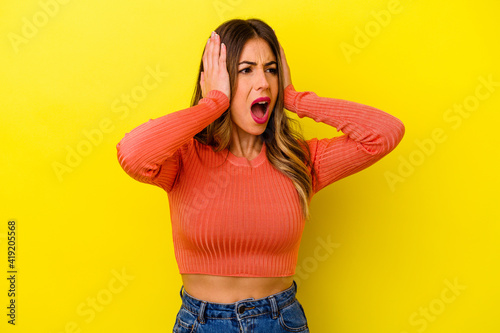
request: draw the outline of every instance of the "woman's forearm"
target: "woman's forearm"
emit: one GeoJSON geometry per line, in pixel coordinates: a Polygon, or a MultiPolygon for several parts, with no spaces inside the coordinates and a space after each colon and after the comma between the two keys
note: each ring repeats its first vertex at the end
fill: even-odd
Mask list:
{"type": "Polygon", "coordinates": [[[229,106],[229,99],[225,94],[217,90],[212,90],[195,106],[168,114],[158,118],[149,120],[126,134],[116,146],[119,161],[121,166],[130,176],[139,181],[149,183],[157,174],[162,164],[169,158],[183,145],[220,116],[229,106]]]}
{"type": "Polygon", "coordinates": [[[345,134],[351,139],[361,144],[367,152],[377,155],[378,154],[385,155],[394,149],[404,136],[405,128],[401,120],[385,112],[373,107],[350,101],[333,98],[319,97],[313,92],[308,91],[304,92],[296,92],[294,88],[291,84],[285,88],[285,108],[297,114],[299,118],[308,117],[318,122],[324,123],[334,127],[345,134]]]}

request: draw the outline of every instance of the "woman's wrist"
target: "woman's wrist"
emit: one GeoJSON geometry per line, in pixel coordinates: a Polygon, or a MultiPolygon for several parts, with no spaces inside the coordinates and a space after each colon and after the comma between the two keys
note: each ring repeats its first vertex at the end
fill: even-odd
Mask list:
{"type": "Polygon", "coordinates": [[[288,110],[292,112],[296,112],[295,103],[295,98],[297,93],[294,88],[293,84],[290,83],[285,87],[284,92],[284,107],[288,110]]]}

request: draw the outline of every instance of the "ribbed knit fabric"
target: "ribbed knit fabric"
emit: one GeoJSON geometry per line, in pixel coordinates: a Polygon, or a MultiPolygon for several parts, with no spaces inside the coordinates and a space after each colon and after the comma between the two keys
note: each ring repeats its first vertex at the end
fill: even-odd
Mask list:
{"type": "MultiPolygon", "coordinates": [[[[269,277],[289,276],[294,274],[304,225],[298,194],[290,179],[274,168],[267,160],[265,143],[258,156],[251,160],[233,155],[228,149],[214,154],[211,148],[198,142],[193,137],[221,115],[229,106],[229,98],[219,90],[212,90],[195,106],[152,119],[127,133],[117,145],[118,159],[125,172],[138,181],[159,186],[168,193],[175,255],[180,273],[193,273],[230,276],[269,277]]],[[[307,140],[317,176],[313,185],[314,193],[340,179],[353,174],[373,164],[394,149],[403,137],[405,129],[403,123],[395,117],[375,108],[354,102],[339,99],[319,97],[313,92],[297,92],[291,84],[285,88],[285,108],[302,118],[307,117],[334,127],[345,135],[332,138],[307,140]]]]}

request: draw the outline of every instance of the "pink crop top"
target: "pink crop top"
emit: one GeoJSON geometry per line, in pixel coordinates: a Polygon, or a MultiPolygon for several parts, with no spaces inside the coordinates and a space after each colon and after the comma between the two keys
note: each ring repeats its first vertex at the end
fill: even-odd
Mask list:
{"type": "MultiPolygon", "coordinates": [[[[197,105],[150,120],[127,133],[117,145],[118,160],[125,172],[138,181],[162,187],[167,193],[170,207],[174,250],[180,274],[191,273],[232,276],[259,277],[277,277],[294,275],[304,224],[298,194],[290,179],[276,170],[267,160],[265,143],[258,156],[251,160],[236,156],[226,149],[215,154],[211,148],[198,142],[193,137],[221,115],[229,106],[229,98],[219,90],[212,90],[197,105]]],[[[395,117],[375,108],[354,102],[339,99],[319,97],[313,92],[297,92],[291,84],[285,88],[285,108],[302,118],[307,117],[334,127],[345,135],[329,138],[307,140],[317,176],[313,186],[314,193],[338,180],[360,171],[373,164],[394,149],[403,137],[405,130],[403,123],[395,117]]]]}

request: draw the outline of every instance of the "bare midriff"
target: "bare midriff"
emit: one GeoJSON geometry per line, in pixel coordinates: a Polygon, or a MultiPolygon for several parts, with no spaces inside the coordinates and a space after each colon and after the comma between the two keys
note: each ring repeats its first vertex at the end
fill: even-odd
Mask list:
{"type": "Polygon", "coordinates": [[[201,274],[181,274],[184,290],[190,295],[198,299],[218,303],[232,303],[249,298],[259,299],[285,290],[292,286],[293,282],[293,276],[279,277],[244,277],[220,276],[201,274]]]}

